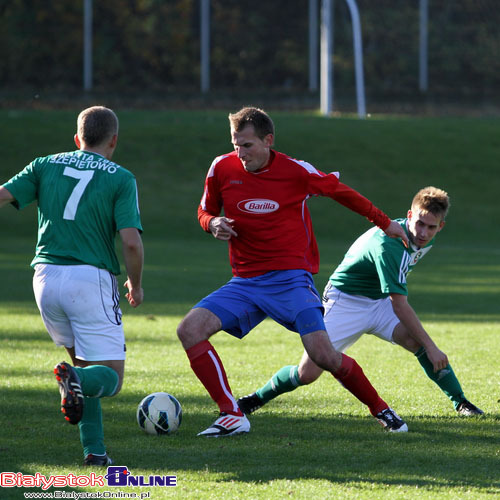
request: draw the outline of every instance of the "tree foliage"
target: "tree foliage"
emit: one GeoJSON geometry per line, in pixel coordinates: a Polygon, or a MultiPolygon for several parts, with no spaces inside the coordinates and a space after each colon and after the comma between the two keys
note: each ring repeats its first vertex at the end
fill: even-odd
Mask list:
{"type": "MultiPolygon", "coordinates": [[[[198,92],[200,79],[200,0],[93,0],[93,87],[109,92],[186,91],[198,92]]],[[[308,0],[277,0],[262,2],[251,0],[211,0],[211,85],[212,89],[292,90],[307,91],[309,61],[308,0]]],[[[0,83],[4,90],[22,88],[81,89],[83,77],[83,1],[55,0],[4,0],[0,5],[0,83]]],[[[500,38],[499,33],[500,13],[495,0],[429,0],[429,90],[437,94],[497,96],[500,88],[500,38]]],[[[358,0],[362,24],[366,89],[371,94],[404,96],[418,93],[419,1],[415,0],[403,2],[395,0],[358,0]]],[[[347,89],[354,86],[354,69],[350,13],[346,2],[337,0],[335,4],[334,75],[336,86],[347,89]]]]}

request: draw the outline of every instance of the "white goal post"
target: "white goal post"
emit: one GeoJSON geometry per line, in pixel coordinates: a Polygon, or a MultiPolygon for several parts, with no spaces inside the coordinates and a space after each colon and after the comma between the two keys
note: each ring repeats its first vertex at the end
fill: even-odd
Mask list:
{"type": "MultiPolygon", "coordinates": [[[[320,89],[321,110],[322,114],[326,116],[330,115],[333,109],[333,97],[334,93],[333,78],[333,10],[334,0],[322,0],[321,17],[321,91],[320,89]]],[[[359,11],[355,0],[346,0],[350,11],[352,24],[354,52],[356,92],[358,116],[361,118],[366,118],[365,90],[364,85],[363,56],[361,26],[359,11]]]]}

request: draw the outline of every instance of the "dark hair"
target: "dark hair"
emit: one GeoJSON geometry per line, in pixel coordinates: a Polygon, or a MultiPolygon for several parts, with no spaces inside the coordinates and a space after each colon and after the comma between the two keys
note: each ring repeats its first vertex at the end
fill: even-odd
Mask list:
{"type": "Polygon", "coordinates": [[[252,107],[245,107],[233,114],[230,113],[228,117],[232,128],[237,132],[241,132],[247,125],[251,125],[254,127],[255,133],[260,139],[265,139],[263,138],[270,134],[274,135],[275,131],[273,122],[267,113],[258,108],[252,107]]]}
{"type": "Polygon", "coordinates": [[[102,106],[94,106],[84,110],[79,114],[77,122],[77,132],[80,139],[84,141],[86,145],[93,147],[100,145],[105,141],[118,133],[118,119],[116,115],[112,110],[102,106]]]}

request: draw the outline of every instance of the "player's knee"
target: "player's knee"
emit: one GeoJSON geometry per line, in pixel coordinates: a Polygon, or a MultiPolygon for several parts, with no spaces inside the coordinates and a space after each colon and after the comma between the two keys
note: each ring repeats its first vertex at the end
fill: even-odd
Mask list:
{"type": "Polygon", "coordinates": [[[400,322],[395,328],[392,335],[392,341],[409,351],[415,353],[422,347],[410,334],[407,328],[400,322]]]}
{"type": "Polygon", "coordinates": [[[323,370],[318,367],[319,373],[311,372],[299,373],[299,378],[302,386],[303,385],[308,385],[312,383],[318,379],[321,374],[323,370]]]}
{"type": "Polygon", "coordinates": [[[211,336],[208,331],[206,323],[201,320],[200,315],[196,313],[196,310],[192,310],[179,324],[177,328],[177,336],[185,348],[188,348],[197,343],[207,339],[211,336]]]}
{"type": "MultiPolygon", "coordinates": [[[[309,354],[311,358],[318,367],[323,370],[326,370],[332,373],[336,372],[339,369],[342,362],[342,355],[336,351],[332,347],[332,350],[327,352],[314,352],[312,356],[310,352],[309,354]]],[[[311,380],[314,381],[315,379],[311,380]]]]}
{"type": "Polygon", "coordinates": [[[121,390],[123,384],[124,374],[124,364],[121,362],[113,362],[113,365],[108,367],[110,368],[114,371],[117,376],[116,388],[114,390],[110,395],[110,397],[116,396],[121,390]]]}
{"type": "Polygon", "coordinates": [[[334,349],[325,331],[318,331],[303,336],[302,341],[308,356],[319,368],[333,373],[339,369],[342,362],[342,355],[334,349]]]}
{"type": "Polygon", "coordinates": [[[417,341],[412,338],[409,338],[407,342],[406,349],[412,352],[412,353],[416,353],[422,346],[417,341]]]}
{"type": "Polygon", "coordinates": [[[188,318],[184,318],[178,326],[177,329],[177,335],[179,339],[183,344],[190,341],[195,337],[196,331],[194,327],[191,323],[188,318]]]}
{"type": "Polygon", "coordinates": [[[192,332],[194,329],[192,323],[194,323],[190,320],[190,316],[188,313],[181,321],[178,325],[177,328],[177,334],[178,338],[182,341],[189,338],[191,336],[192,332]]]}
{"type": "Polygon", "coordinates": [[[188,333],[184,323],[184,320],[182,320],[177,327],[176,334],[177,332],[177,336],[181,342],[187,337],[188,333]]]}
{"type": "Polygon", "coordinates": [[[111,397],[116,396],[121,390],[123,384],[123,380],[120,378],[118,382],[118,384],[115,390],[111,395],[111,397]]]}
{"type": "Polygon", "coordinates": [[[393,334],[393,341],[410,352],[415,353],[421,348],[421,344],[418,343],[415,339],[405,332],[398,332],[397,334],[393,334]]]}
{"type": "Polygon", "coordinates": [[[318,379],[323,371],[324,370],[309,359],[307,363],[299,365],[298,374],[301,385],[308,385],[312,383],[318,379]]]}

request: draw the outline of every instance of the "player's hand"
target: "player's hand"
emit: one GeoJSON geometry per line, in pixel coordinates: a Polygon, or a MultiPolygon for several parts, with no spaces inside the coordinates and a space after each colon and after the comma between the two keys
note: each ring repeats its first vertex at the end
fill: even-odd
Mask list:
{"type": "Polygon", "coordinates": [[[432,364],[435,373],[445,368],[449,364],[448,359],[446,354],[442,352],[439,348],[435,347],[431,348],[427,347],[426,352],[428,358],[432,364]]]}
{"type": "Polygon", "coordinates": [[[234,220],[224,217],[214,217],[209,224],[209,228],[211,232],[216,239],[223,240],[229,240],[232,236],[237,237],[237,233],[233,229],[234,220]]]}
{"type": "Polygon", "coordinates": [[[384,231],[386,235],[392,238],[401,238],[406,248],[408,248],[409,243],[408,238],[402,226],[397,222],[392,219],[390,224],[384,231]]]}
{"type": "Polygon", "coordinates": [[[128,279],[123,285],[129,290],[125,295],[130,305],[135,308],[139,306],[143,302],[144,294],[142,287],[138,288],[133,287],[128,279]]]}

